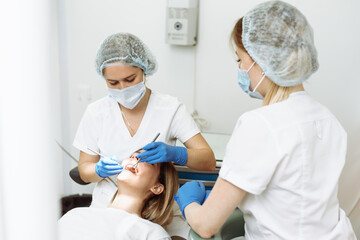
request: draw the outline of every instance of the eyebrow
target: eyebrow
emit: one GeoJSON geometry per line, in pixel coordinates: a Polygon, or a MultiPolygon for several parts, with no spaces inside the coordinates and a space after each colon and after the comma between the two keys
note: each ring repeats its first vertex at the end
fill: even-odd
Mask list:
{"type": "MultiPolygon", "coordinates": [[[[135,74],[136,73],[132,74],[122,79],[127,79],[131,77],[137,75],[135,74]]],[[[105,80],[112,81],[118,81],[120,80],[107,79],[105,80]]]]}

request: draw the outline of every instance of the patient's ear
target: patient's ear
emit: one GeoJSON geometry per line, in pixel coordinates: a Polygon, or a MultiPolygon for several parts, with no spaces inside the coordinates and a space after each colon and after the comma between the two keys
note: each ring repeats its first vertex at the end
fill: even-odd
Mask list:
{"type": "Polygon", "coordinates": [[[158,195],[162,193],[164,190],[164,185],[160,183],[156,183],[150,190],[154,195],[158,195]]]}

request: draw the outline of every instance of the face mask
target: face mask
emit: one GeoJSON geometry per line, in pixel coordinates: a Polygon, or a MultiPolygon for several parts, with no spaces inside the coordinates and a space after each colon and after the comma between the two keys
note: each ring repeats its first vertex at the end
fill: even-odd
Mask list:
{"type": "Polygon", "coordinates": [[[238,66],[238,83],[242,89],[245,93],[249,94],[250,97],[258,99],[263,99],[263,96],[258,92],[256,92],[256,90],[263,80],[265,76],[265,74],[264,73],[262,78],[252,92],[249,88],[250,84],[250,79],[248,73],[251,69],[254,66],[255,62],[250,66],[251,67],[247,70],[240,69],[238,66]]]}
{"type": "Polygon", "coordinates": [[[145,94],[146,90],[146,88],[144,83],[143,81],[133,86],[128,87],[123,89],[116,89],[108,88],[109,96],[113,98],[119,103],[126,108],[131,109],[133,109],[139,102],[145,94]]]}

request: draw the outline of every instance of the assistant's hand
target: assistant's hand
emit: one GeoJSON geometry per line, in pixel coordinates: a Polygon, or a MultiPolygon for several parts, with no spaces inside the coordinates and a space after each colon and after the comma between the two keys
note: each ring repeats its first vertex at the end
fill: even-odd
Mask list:
{"type": "Polygon", "coordinates": [[[210,191],[212,190],[206,190],[206,194],[204,199],[204,203],[210,194],[212,192],[210,191]]]}
{"type": "Polygon", "coordinates": [[[153,164],[161,162],[168,162],[172,161],[177,164],[181,165],[185,165],[187,162],[187,151],[185,147],[176,146],[172,146],[164,143],[162,142],[153,142],[148,144],[142,149],[146,150],[146,151],[137,155],[137,158],[142,159],[141,162],[146,162],[150,164],[153,164]]]}
{"type": "Polygon", "coordinates": [[[202,182],[192,181],[184,184],[183,186],[179,188],[178,192],[174,197],[174,198],[177,202],[184,217],[185,218],[184,210],[186,206],[193,202],[197,202],[198,204],[202,205],[205,199],[206,193],[204,184],[202,182]]]}
{"type": "Polygon", "coordinates": [[[117,174],[121,172],[122,172],[123,168],[121,165],[119,165],[115,156],[108,158],[101,157],[99,161],[96,163],[95,168],[95,172],[102,178],[103,178],[117,174]]]}

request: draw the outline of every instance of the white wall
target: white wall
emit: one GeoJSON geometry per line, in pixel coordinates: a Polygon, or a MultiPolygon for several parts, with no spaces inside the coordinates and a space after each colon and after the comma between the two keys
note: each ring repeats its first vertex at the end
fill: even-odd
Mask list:
{"type": "MultiPolygon", "coordinates": [[[[209,121],[210,127],[205,132],[224,133],[231,133],[238,117],[245,111],[260,106],[260,102],[245,95],[237,85],[237,72],[233,54],[229,46],[229,36],[232,28],[238,18],[260,1],[256,0],[228,0],[224,1],[200,0],[198,44],[196,47],[184,47],[165,45],[165,0],[66,0],[61,4],[60,43],[62,57],[62,91],[64,104],[62,110],[66,115],[66,120],[63,116],[63,142],[77,157],[78,151],[70,146],[81,117],[87,104],[105,95],[106,89],[103,81],[94,70],[94,57],[99,43],[110,34],[117,32],[130,32],[140,37],[155,54],[159,63],[159,71],[150,79],[149,84],[152,89],[176,96],[187,105],[190,112],[196,109],[200,115],[209,121]],[[79,100],[79,88],[91,88],[91,100],[79,100]]],[[[360,177],[358,173],[360,168],[360,96],[357,91],[360,87],[358,72],[360,48],[360,0],[292,0],[287,1],[298,7],[307,17],[315,32],[315,42],[319,56],[320,68],[305,85],[308,92],[316,99],[323,103],[337,116],[349,135],[349,147],[347,163],[341,180],[339,197],[342,205],[347,213],[356,214],[354,207],[360,199],[360,177]]],[[[75,185],[70,186],[71,182],[68,177],[65,181],[64,195],[72,192],[91,191],[92,186],[86,189],[75,185]]],[[[360,221],[358,215],[351,215],[353,221],[360,229],[360,221]]],[[[63,162],[70,162],[69,158],[64,157],[63,162]]],[[[65,172],[75,165],[70,164],[65,172]]]]}

